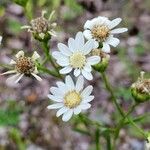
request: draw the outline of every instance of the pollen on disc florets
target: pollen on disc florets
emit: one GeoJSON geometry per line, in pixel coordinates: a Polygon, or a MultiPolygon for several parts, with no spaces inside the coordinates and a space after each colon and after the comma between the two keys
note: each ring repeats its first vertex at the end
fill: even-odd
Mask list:
{"type": "Polygon", "coordinates": [[[31,21],[31,26],[33,31],[37,33],[46,33],[49,29],[49,24],[48,20],[41,16],[41,17],[34,19],[31,21]]]}
{"type": "Polygon", "coordinates": [[[18,58],[17,58],[15,67],[18,72],[21,73],[28,75],[34,72],[35,68],[35,64],[30,57],[26,57],[22,56],[18,58]]]}
{"type": "Polygon", "coordinates": [[[73,68],[82,68],[86,62],[86,57],[84,56],[85,55],[80,52],[77,52],[75,53],[74,54],[70,56],[70,63],[73,68]]]}
{"type": "Polygon", "coordinates": [[[64,98],[64,103],[66,107],[73,108],[79,105],[81,101],[81,99],[80,94],[75,91],[71,91],[67,93],[64,98]]]}
{"type": "Polygon", "coordinates": [[[93,37],[98,41],[105,41],[106,39],[109,35],[110,30],[107,26],[103,25],[96,25],[92,28],[91,32],[93,37]]]}

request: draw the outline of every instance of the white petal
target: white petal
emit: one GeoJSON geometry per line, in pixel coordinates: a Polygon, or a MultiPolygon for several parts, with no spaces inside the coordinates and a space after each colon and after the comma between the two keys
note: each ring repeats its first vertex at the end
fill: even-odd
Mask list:
{"type": "Polygon", "coordinates": [[[68,108],[64,106],[65,107],[63,107],[57,111],[56,116],[58,117],[62,115],[63,114],[68,111],[68,108]]]}
{"type": "Polygon", "coordinates": [[[78,107],[74,108],[74,114],[77,115],[81,112],[81,109],[79,105],[78,107]]]}
{"type": "Polygon", "coordinates": [[[90,52],[94,47],[94,43],[96,42],[92,39],[90,40],[88,40],[83,47],[83,51],[84,55],[86,55],[90,53],[90,52]]]}
{"type": "Polygon", "coordinates": [[[91,104],[87,103],[85,104],[81,104],[80,107],[81,109],[85,110],[90,108],[91,106],[91,104]]]}
{"type": "Polygon", "coordinates": [[[88,58],[87,59],[88,64],[93,65],[94,65],[100,62],[100,57],[98,56],[92,56],[88,58]]]}
{"type": "Polygon", "coordinates": [[[24,52],[23,51],[19,51],[15,56],[17,57],[15,58],[18,58],[22,56],[24,56],[24,52]]]}
{"type": "Polygon", "coordinates": [[[75,69],[74,71],[74,75],[75,77],[79,76],[81,72],[80,69],[75,69]]]}
{"type": "Polygon", "coordinates": [[[36,73],[31,73],[38,81],[42,81],[42,78],[35,74],[36,73]]]}
{"type": "Polygon", "coordinates": [[[92,25],[91,27],[91,21],[89,20],[87,20],[84,25],[84,29],[91,29],[92,25]]]}
{"type": "Polygon", "coordinates": [[[65,105],[62,103],[58,103],[54,104],[47,106],[48,109],[57,109],[63,107],[65,105]]]}
{"type": "Polygon", "coordinates": [[[75,86],[76,91],[80,92],[83,88],[84,84],[84,81],[83,76],[79,76],[76,83],[76,88],[75,86]]]}
{"type": "Polygon", "coordinates": [[[92,35],[90,30],[85,30],[83,33],[86,39],[92,39],[92,35]]]}
{"type": "Polygon", "coordinates": [[[115,47],[120,43],[120,40],[117,38],[112,37],[114,36],[110,36],[106,41],[107,43],[115,47]]]}
{"type": "Polygon", "coordinates": [[[50,91],[53,95],[59,96],[57,95],[62,96],[63,95],[60,90],[60,89],[56,87],[52,87],[51,86],[50,91]]]}
{"type": "Polygon", "coordinates": [[[122,33],[128,31],[128,29],[126,28],[116,28],[118,29],[111,30],[111,34],[117,34],[122,33]]]}
{"type": "Polygon", "coordinates": [[[83,69],[82,71],[82,75],[88,80],[92,80],[93,78],[92,74],[91,73],[86,71],[83,69]]]}
{"type": "Polygon", "coordinates": [[[105,42],[103,42],[103,44],[102,51],[108,53],[110,53],[110,48],[109,44],[108,44],[105,42]]]}
{"type": "Polygon", "coordinates": [[[12,59],[11,59],[9,64],[13,65],[17,63],[12,59]]]}
{"type": "Polygon", "coordinates": [[[84,97],[84,98],[81,103],[84,104],[82,103],[86,103],[91,102],[94,98],[94,96],[90,95],[91,96],[84,97]]]}
{"type": "Polygon", "coordinates": [[[74,83],[71,77],[68,75],[67,77],[66,75],[65,82],[66,84],[70,90],[74,89],[75,88],[74,83]]]}
{"type": "Polygon", "coordinates": [[[69,110],[63,114],[62,120],[66,122],[67,121],[71,118],[73,114],[73,110],[71,109],[69,110]]]}
{"type": "Polygon", "coordinates": [[[69,38],[68,42],[68,46],[71,51],[74,52],[77,50],[77,46],[74,39],[73,38],[69,38]]]}
{"type": "Polygon", "coordinates": [[[15,83],[18,83],[24,75],[25,74],[21,74],[16,80],[15,83]]]}
{"type": "Polygon", "coordinates": [[[32,26],[25,25],[20,27],[22,28],[20,29],[30,29],[31,27],[32,26]]]}
{"type": "Polygon", "coordinates": [[[2,41],[2,36],[0,36],[0,46],[2,41]]]}
{"type": "Polygon", "coordinates": [[[64,44],[62,43],[58,43],[58,47],[62,54],[64,54],[66,56],[70,56],[72,53],[68,47],[64,44]]]}
{"type": "Polygon", "coordinates": [[[91,72],[92,70],[92,69],[91,65],[87,63],[87,65],[86,63],[83,69],[88,72],[91,72]]]}
{"type": "Polygon", "coordinates": [[[79,50],[83,47],[84,43],[84,37],[82,32],[78,32],[76,35],[75,40],[76,45],[77,43],[77,50],[79,50]]]}
{"type": "Polygon", "coordinates": [[[11,83],[15,83],[15,82],[18,78],[19,75],[20,77],[20,73],[19,73],[17,74],[16,74],[8,78],[6,81],[9,85],[10,81],[11,83]]]}
{"type": "Polygon", "coordinates": [[[89,96],[92,92],[93,88],[94,87],[90,85],[84,89],[81,94],[81,95],[83,98],[89,96]]]}
{"type": "Polygon", "coordinates": [[[72,71],[72,67],[71,66],[67,66],[65,67],[59,71],[61,75],[62,74],[66,74],[71,72],[72,71]]]}
{"type": "Polygon", "coordinates": [[[16,70],[11,70],[6,72],[5,72],[0,75],[10,74],[15,73],[16,73],[16,70]]]}
{"type": "Polygon", "coordinates": [[[62,102],[63,100],[63,98],[58,95],[56,96],[49,94],[47,95],[49,99],[54,101],[57,102],[62,102]]]}
{"type": "Polygon", "coordinates": [[[40,56],[35,50],[32,56],[32,60],[34,61],[38,59],[39,57],[40,59],[40,56]]]}
{"type": "Polygon", "coordinates": [[[122,20],[121,18],[117,18],[113,20],[112,20],[108,26],[110,30],[111,29],[118,25],[122,20]]]}

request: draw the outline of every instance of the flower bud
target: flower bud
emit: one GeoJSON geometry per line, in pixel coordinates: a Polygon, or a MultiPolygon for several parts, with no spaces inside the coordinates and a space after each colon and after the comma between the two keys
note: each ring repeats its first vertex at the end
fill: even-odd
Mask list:
{"type": "Polygon", "coordinates": [[[131,89],[132,96],[134,97],[135,101],[139,103],[144,102],[150,100],[150,79],[144,79],[143,74],[144,76],[144,72],[141,72],[141,75],[136,82],[132,84],[131,89]]]}
{"type": "Polygon", "coordinates": [[[110,55],[102,51],[100,50],[102,49],[93,49],[91,53],[92,56],[96,56],[94,55],[99,56],[100,56],[101,60],[98,64],[94,65],[93,67],[96,71],[103,72],[105,71],[109,63],[110,57],[110,55]]]}

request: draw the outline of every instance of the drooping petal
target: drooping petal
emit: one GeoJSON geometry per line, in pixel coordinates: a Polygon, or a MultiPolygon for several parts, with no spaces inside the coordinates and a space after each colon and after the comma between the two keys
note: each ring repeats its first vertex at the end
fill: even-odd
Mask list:
{"type": "Polygon", "coordinates": [[[122,20],[121,18],[117,18],[113,20],[112,20],[108,26],[110,30],[111,29],[117,26],[122,20]]]}
{"type": "Polygon", "coordinates": [[[79,68],[78,70],[77,67],[74,71],[74,76],[77,77],[79,76],[81,72],[79,68]]]}
{"type": "Polygon", "coordinates": [[[24,75],[25,74],[20,74],[18,78],[16,79],[15,83],[18,83],[24,75]]]}
{"type": "Polygon", "coordinates": [[[108,43],[104,42],[103,43],[102,51],[108,53],[110,53],[110,47],[108,43]]]}
{"type": "Polygon", "coordinates": [[[80,92],[83,88],[84,84],[84,81],[83,76],[79,76],[76,83],[76,88],[75,86],[76,91],[80,92]]]}
{"type": "Polygon", "coordinates": [[[71,118],[73,114],[73,110],[71,109],[69,110],[63,114],[62,120],[65,122],[68,122],[66,121],[70,120],[70,118],[71,118]]]}
{"type": "Polygon", "coordinates": [[[62,43],[58,43],[58,48],[61,52],[62,54],[66,56],[70,56],[72,53],[66,45],[62,43]]]}
{"type": "Polygon", "coordinates": [[[88,96],[92,93],[93,87],[90,85],[84,89],[81,94],[81,95],[83,98],[88,96]]]}
{"type": "Polygon", "coordinates": [[[88,58],[87,59],[88,64],[93,65],[94,65],[100,62],[100,57],[98,56],[92,56],[88,58]]]}
{"type": "Polygon", "coordinates": [[[11,70],[6,72],[5,72],[0,75],[10,74],[15,73],[16,73],[16,70],[11,70]]]}
{"type": "Polygon", "coordinates": [[[81,112],[81,110],[80,105],[75,108],[74,109],[74,114],[77,115],[81,112]]]}
{"type": "Polygon", "coordinates": [[[0,46],[2,41],[2,36],[0,36],[0,46]]]}
{"type": "Polygon", "coordinates": [[[126,28],[119,28],[111,30],[111,34],[117,34],[122,33],[128,31],[128,29],[126,28]]]}
{"type": "Polygon", "coordinates": [[[57,111],[56,116],[58,117],[62,115],[63,114],[68,111],[68,108],[64,106],[65,107],[63,107],[57,111]]]}
{"type": "Polygon", "coordinates": [[[62,103],[58,103],[54,104],[47,106],[48,109],[58,109],[64,106],[64,104],[62,103]]]}
{"type": "Polygon", "coordinates": [[[42,81],[42,78],[35,74],[36,73],[31,73],[38,81],[42,81]]]}
{"type": "Polygon", "coordinates": [[[24,56],[24,51],[20,50],[22,51],[20,51],[15,55],[17,59],[18,58],[22,56],[24,56]]]}
{"type": "Polygon", "coordinates": [[[71,72],[72,71],[72,67],[71,66],[67,66],[65,67],[59,71],[61,75],[62,74],[66,74],[71,72]]]}
{"type": "Polygon", "coordinates": [[[92,74],[91,73],[86,71],[83,69],[82,71],[82,75],[88,80],[92,80],[93,78],[92,74]]]}
{"type": "Polygon", "coordinates": [[[15,82],[18,78],[20,75],[20,73],[18,73],[8,78],[6,81],[8,84],[11,83],[15,83],[15,82]]]}

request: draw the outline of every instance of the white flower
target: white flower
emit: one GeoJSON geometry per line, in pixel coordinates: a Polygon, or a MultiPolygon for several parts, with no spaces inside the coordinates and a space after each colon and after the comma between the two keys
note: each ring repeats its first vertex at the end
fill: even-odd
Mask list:
{"type": "Polygon", "coordinates": [[[121,28],[113,29],[115,27],[120,23],[122,19],[121,18],[117,18],[113,20],[112,21],[105,17],[102,17],[100,16],[91,20],[87,20],[84,26],[85,31],[83,32],[85,37],[88,39],[95,39],[96,42],[95,43],[99,45],[100,41],[103,45],[102,50],[105,52],[109,53],[110,51],[110,45],[114,46],[115,47],[119,44],[120,40],[119,39],[114,37],[114,34],[117,34],[125,32],[129,29],[125,28],[121,28]]]}
{"type": "Polygon", "coordinates": [[[2,36],[0,36],[0,46],[2,41],[2,36]]]}
{"type": "Polygon", "coordinates": [[[146,142],[145,143],[145,150],[150,150],[150,135],[149,135],[146,142]]]}
{"type": "Polygon", "coordinates": [[[48,95],[48,98],[57,103],[48,106],[47,108],[50,109],[59,109],[57,112],[56,116],[58,117],[62,115],[63,115],[62,118],[63,121],[67,121],[71,118],[73,114],[77,115],[78,114],[83,110],[85,110],[91,107],[91,104],[89,104],[94,98],[94,96],[89,94],[93,93],[92,92],[93,88],[91,85],[83,89],[84,87],[84,81],[83,76],[79,76],[77,80],[76,84],[75,84],[70,76],[66,76],[65,81],[65,83],[61,82],[56,82],[57,86],[58,87],[51,87],[50,90],[51,94],[48,95]]]}
{"type": "Polygon", "coordinates": [[[68,42],[68,46],[65,45],[61,43],[58,44],[58,47],[59,51],[56,51],[52,53],[52,56],[56,59],[58,64],[63,67],[60,71],[61,74],[65,74],[70,73],[73,69],[75,77],[79,76],[81,74],[88,80],[92,80],[93,78],[92,74],[91,73],[92,69],[91,65],[95,65],[96,64],[100,61],[100,57],[98,56],[89,56],[90,53],[92,49],[96,48],[94,42],[94,40],[90,40],[85,43],[83,34],[82,32],[78,32],[76,35],[75,39],[71,38],[69,38],[68,42]]]}
{"type": "Polygon", "coordinates": [[[11,74],[15,73],[16,74],[12,76],[7,79],[8,84],[9,82],[13,82],[18,83],[19,81],[24,75],[29,76],[31,75],[35,77],[38,81],[42,81],[42,80],[37,74],[38,72],[35,62],[40,56],[39,55],[36,51],[33,53],[32,57],[26,57],[25,58],[24,53],[23,51],[19,51],[16,55],[16,59],[14,61],[13,58],[10,62],[11,65],[14,65],[14,70],[11,70],[4,73],[1,75],[7,74],[11,74]]]}

